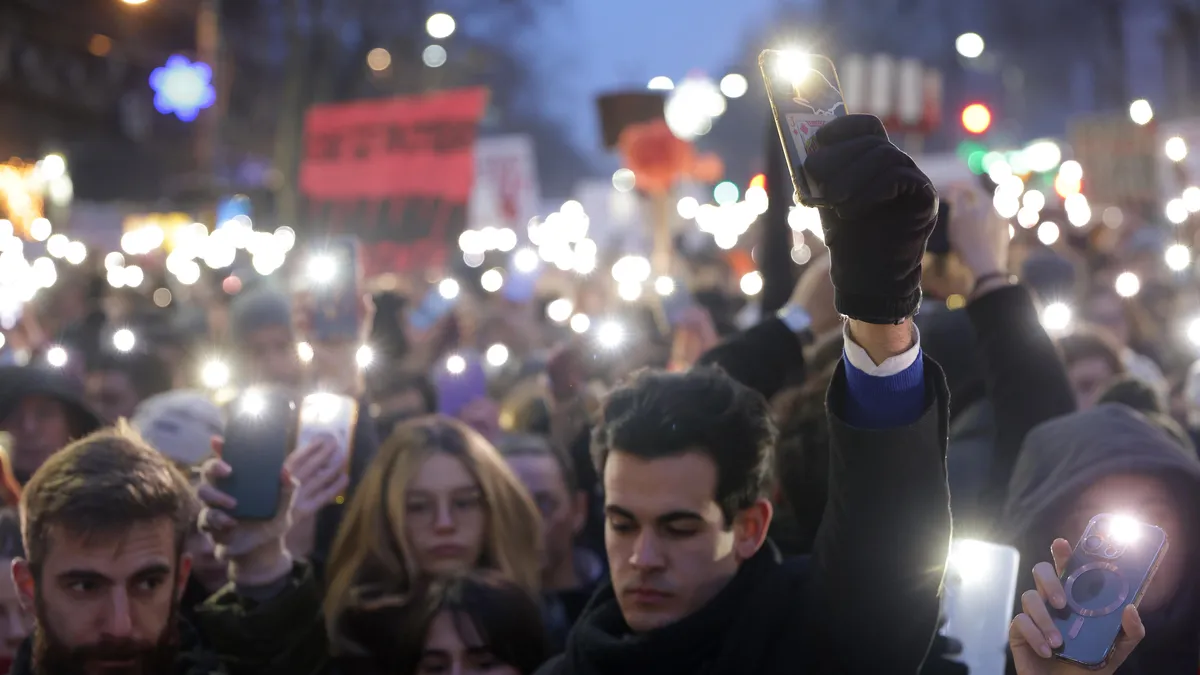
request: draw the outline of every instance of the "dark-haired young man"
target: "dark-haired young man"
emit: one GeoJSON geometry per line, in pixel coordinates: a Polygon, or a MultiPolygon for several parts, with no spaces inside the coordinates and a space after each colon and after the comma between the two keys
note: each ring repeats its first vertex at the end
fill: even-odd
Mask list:
{"type": "MultiPolygon", "coordinates": [[[[14,675],[123,674],[304,673],[322,658],[320,633],[311,634],[320,605],[315,583],[303,565],[294,565],[282,542],[288,516],[287,507],[272,522],[237,525],[241,537],[259,544],[229,557],[230,573],[237,589],[214,596],[198,614],[204,636],[212,650],[202,647],[197,631],[180,618],[179,605],[192,564],[183,547],[196,515],[192,490],[186,477],[165,457],[148,446],[125,423],[79,440],[50,458],[29,481],[22,495],[21,514],[26,557],[13,563],[13,577],[22,603],[36,618],[34,635],[21,646],[11,671],[14,675]]],[[[290,500],[291,482],[284,491],[290,500]]]]}
{"type": "Polygon", "coordinates": [[[570,636],[565,656],[544,666],[543,675],[635,675],[665,673],[719,675],[825,673],[916,673],[938,627],[940,580],[950,541],[950,518],[944,459],[948,411],[944,378],[936,365],[922,357],[911,319],[920,302],[920,264],[937,209],[937,197],[927,177],[889,141],[877,118],[852,114],[824,125],[806,164],[808,176],[831,206],[821,211],[838,313],[847,316],[844,357],[828,393],[830,440],[829,500],[811,558],[783,561],[766,536],[772,517],[770,469],[777,435],[765,399],[719,371],[705,368],[677,374],[645,372],[610,394],[593,435],[593,453],[605,489],[606,545],[612,582],[597,592],[570,636]]]}

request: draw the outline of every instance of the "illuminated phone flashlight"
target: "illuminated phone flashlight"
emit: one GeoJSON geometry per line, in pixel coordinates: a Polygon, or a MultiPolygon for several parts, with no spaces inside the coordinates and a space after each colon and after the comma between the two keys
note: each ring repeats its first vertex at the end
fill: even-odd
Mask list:
{"type": "Polygon", "coordinates": [[[60,368],[65,367],[68,361],[68,353],[65,348],[56,345],[47,350],[46,355],[46,360],[49,365],[56,368],[60,368]]]}
{"type": "Polygon", "coordinates": [[[589,330],[591,323],[590,318],[585,314],[580,313],[571,316],[569,323],[571,330],[579,334],[585,333],[589,330]]]}
{"type": "Polygon", "coordinates": [[[338,271],[337,260],[333,255],[327,254],[314,255],[308,262],[307,271],[309,279],[318,284],[326,284],[332,282],[337,275],[338,271]]]}
{"type": "Polygon", "coordinates": [[[313,348],[309,342],[299,342],[297,345],[297,355],[301,362],[306,363],[310,363],[314,357],[314,353],[313,348]]]}
{"type": "Polygon", "coordinates": [[[371,366],[375,359],[375,355],[373,349],[367,345],[363,345],[356,351],[356,363],[360,369],[365,369],[371,366]]]}
{"type": "Polygon", "coordinates": [[[460,285],[456,280],[448,278],[442,280],[438,285],[438,292],[444,299],[451,300],[456,299],[460,292],[460,285]]]}
{"type": "Polygon", "coordinates": [[[1048,332],[1055,333],[1061,333],[1066,331],[1071,325],[1073,314],[1071,307],[1065,303],[1061,302],[1055,302],[1046,306],[1043,310],[1041,316],[1041,322],[1043,326],[1048,332]]]}
{"type": "Polygon", "coordinates": [[[1137,295],[1140,291],[1140,280],[1138,276],[1132,272],[1124,272],[1115,279],[1115,291],[1122,297],[1127,298],[1131,298],[1137,295]]]}
{"type": "Polygon", "coordinates": [[[655,291],[661,296],[669,296],[674,293],[676,286],[674,281],[671,277],[663,276],[659,276],[654,283],[655,291]]]}
{"type": "Polygon", "coordinates": [[[616,349],[623,345],[627,337],[625,329],[618,323],[614,321],[608,321],[599,326],[597,332],[597,341],[604,349],[616,349]]]}
{"type": "Polygon", "coordinates": [[[203,385],[210,389],[219,389],[226,386],[229,382],[231,377],[231,371],[227,364],[220,360],[216,359],[212,359],[203,364],[200,375],[203,385]]]}
{"type": "Polygon", "coordinates": [[[1128,545],[1134,543],[1139,539],[1141,532],[1141,526],[1139,522],[1131,516],[1125,515],[1116,515],[1111,517],[1108,523],[1108,531],[1112,538],[1119,543],[1128,545]]]}
{"type": "Polygon", "coordinates": [[[504,344],[493,344],[486,352],[485,357],[489,365],[499,368],[508,362],[510,355],[509,349],[504,344]]]}
{"type": "Polygon", "coordinates": [[[781,52],[776,63],[777,75],[793,84],[797,84],[805,78],[810,70],[810,60],[808,54],[801,50],[789,49],[781,52]]]}
{"type": "Polygon", "coordinates": [[[1187,326],[1186,333],[1188,339],[1195,347],[1200,348],[1200,316],[1191,320],[1187,326]]]}
{"type": "Polygon", "coordinates": [[[333,423],[338,417],[342,404],[341,397],[334,394],[320,392],[311,394],[305,398],[301,411],[301,422],[308,424],[327,425],[333,423]]]}
{"type": "Polygon", "coordinates": [[[467,364],[465,359],[461,355],[455,354],[450,356],[446,359],[445,366],[448,372],[454,375],[459,375],[465,372],[467,364]]]}
{"type": "Polygon", "coordinates": [[[240,400],[239,411],[241,414],[255,417],[262,415],[266,408],[266,400],[262,392],[252,389],[245,392],[240,400]]]}
{"type": "Polygon", "coordinates": [[[953,544],[947,566],[962,579],[964,583],[974,583],[988,579],[992,571],[990,567],[989,545],[984,542],[975,540],[957,540],[953,544]]]}
{"type": "Polygon", "coordinates": [[[118,352],[127,353],[132,351],[136,344],[136,336],[130,329],[120,329],[113,334],[112,341],[114,347],[118,352]]]}

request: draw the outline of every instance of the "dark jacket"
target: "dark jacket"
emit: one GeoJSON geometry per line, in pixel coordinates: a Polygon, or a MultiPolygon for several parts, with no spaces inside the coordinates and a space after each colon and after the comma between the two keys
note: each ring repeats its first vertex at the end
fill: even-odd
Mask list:
{"type": "MultiPolygon", "coordinates": [[[[1073,535],[1056,530],[1075,507],[1075,498],[1095,482],[1107,476],[1132,473],[1162,476],[1184,500],[1179,507],[1194,512],[1200,504],[1200,459],[1135,410],[1120,404],[1106,404],[1043,424],[1029,434],[1015,466],[1001,523],[1002,540],[1017,547],[1021,553],[1023,574],[1018,584],[1018,593],[1035,587],[1030,570],[1038,562],[1046,559],[1053,538],[1073,535]]],[[[1122,675],[1195,675],[1200,651],[1200,595],[1194,575],[1190,574],[1167,607],[1142,614],[1148,635],[1118,673],[1122,675]]],[[[1195,531],[1191,533],[1187,570],[1196,569],[1200,561],[1195,531]]],[[[1196,519],[1184,517],[1182,521],[1194,524],[1196,519]]]]}
{"type": "Polygon", "coordinates": [[[933,360],[925,359],[928,407],[920,420],[905,428],[869,431],[854,428],[841,421],[846,384],[844,366],[839,366],[828,395],[831,441],[830,504],[812,556],[782,561],[773,545],[764,546],[704,608],[674,624],[647,633],[632,635],[623,619],[610,583],[599,591],[572,632],[565,654],[539,670],[539,675],[630,675],[667,673],[717,675],[823,673],[915,673],[926,655],[938,623],[940,582],[950,539],[950,519],[945,467],[948,397],[943,375],[933,360]]]}
{"type": "MultiPolygon", "coordinates": [[[[314,675],[327,673],[328,664],[327,647],[321,610],[322,594],[309,565],[297,562],[290,576],[283,580],[271,599],[257,602],[237,594],[232,585],[214,595],[192,613],[196,623],[180,617],[181,648],[174,673],[157,675],[314,675]]],[[[26,639],[14,661],[11,675],[32,675],[31,640],[26,639]]]]}

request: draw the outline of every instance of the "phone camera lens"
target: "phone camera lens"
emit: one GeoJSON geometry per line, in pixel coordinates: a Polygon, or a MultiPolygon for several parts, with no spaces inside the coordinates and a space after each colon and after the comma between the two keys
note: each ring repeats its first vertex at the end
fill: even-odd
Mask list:
{"type": "Polygon", "coordinates": [[[1105,548],[1104,555],[1107,558],[1111,559],[1119,557],[1123,551],[1120,548],[1114,545],[1110,545],[1105,548]]]}
{"type": "Polygon", "coordinates": [[[1099,535],[1090,535],[1084,541],[1084,550],[1090,553],[1098,553],[1103,546],[1104,542],[1099,535]]]}

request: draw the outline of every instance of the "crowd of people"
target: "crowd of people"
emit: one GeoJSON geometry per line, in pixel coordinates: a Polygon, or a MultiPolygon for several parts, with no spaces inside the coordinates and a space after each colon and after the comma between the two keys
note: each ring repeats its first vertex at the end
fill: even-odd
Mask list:
{"type": "Polygon", "coordinates": [[[0,367],[0,430],[8,435],[0,516],[0,555],[13,569],[0,583],[0,652],[10,673],[588,675],[802,673],[965,673],[953,639],[943,635],[943,581],[953,534],[1014,546],[1023,570],[1010,611],[1009,669],[1022,675],[1067,675],[1085,670],[1053,656],[1065,640],[1053,617],[1067,604],[1061,579],[1076,542],[1097,513],[1133,513],[1168,533],[1171,544],[1138,607],[1129,606],[1103,673],[1193,675],[1200,666],[1200,592],[1190,571],[1199,568],[1200,370],[1166,330],[1141,332],[1138,312],[1174,317],[1194,307],[1197,288],[1175,288],[1147,308],[1109,292],[1118,259],[1079,265],[1048,252],[1016,251],[1008,227],[976,185],[941,186],[940,200],[954,205],[946,257],[925,252],[939,209],[939,191],[871,116],[850,115],[825,125],[804,168],[831,204],[820,211],[825,243],[782,310],[740,331],[720,293],[701,293],[664,336],[651,309],[627,309],[627,341],[614,350],[544,320],[544,305],[465,303],[423,331],[404,319],[418,299],[384,292],[362,306],[362,341],[320,342],[310,332],[312,305],[266,283],[204,308],[199,321],[177,306],[170,326],[133,296],[86,281],[31,304],[8,346],[26,348],[26,362],[0,367]],[[298,399],[317,389],[352,396],[361,406],[348,447],[325,435],[296,446],[278,476],[279,506],[267,520],[235,519],[236,499],[221,490],[233,470],[221,457],[228,402],[195,383],[200,365],[220,350],[240,386],[272,386],[298,399]],[[1044,303],[1076,299],[1082,319],[1058,335],[1042,327],[1044,303]],[[484,371],[480,347],[498,342],[512,354],[505,366],[484,371]],[[109,348],[112,329],[137,326],[137,349],[109,348]],[[359,367],[363,339],[376,349],[370,369],[359,367]],[[70,354],[50,363],[49,348],[70,354]]]}

